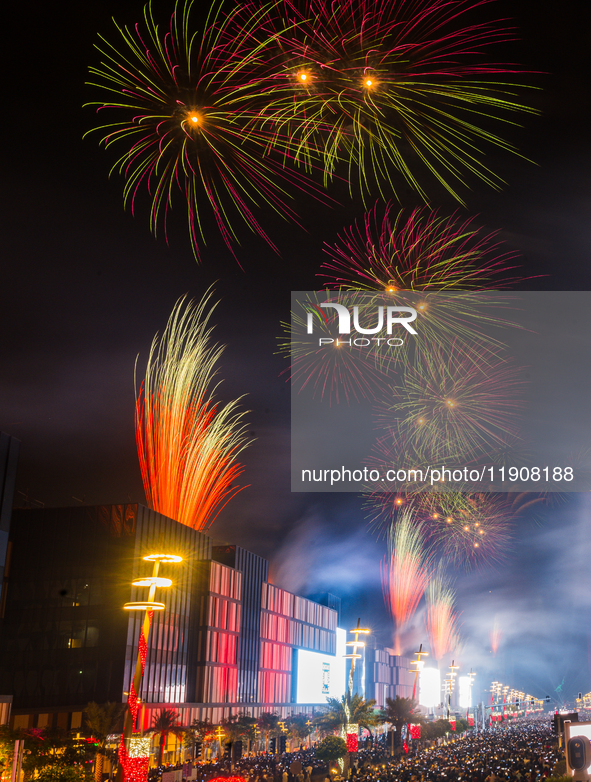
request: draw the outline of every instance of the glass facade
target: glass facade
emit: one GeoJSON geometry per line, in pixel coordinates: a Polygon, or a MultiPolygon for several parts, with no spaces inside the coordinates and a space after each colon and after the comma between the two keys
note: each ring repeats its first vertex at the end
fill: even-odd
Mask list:
{"type": "Polygon", "coordinates": [[[143,703],[144,727],[151,725],[151,710],[164,706],[176,708],[182,714],[222,718],[236,705],[286,707],[293,703],[293,661],[296,648],[335,654],[337,611],[268,584],[268,561],[236,546],[212,547],[211,538],[142,506],[131,504],[53,509],[26,509],[14,511],[11,528],[12,555],[6,595],[3,633],[0,637],[0,691],[14,695],[14,714],[24,725],[63,724],[73,728],[87,702],[126,701],[137,659],[143,612],[125,612],[122,605],[147,598],[147,587],[131,587],[132,581],[152,574],[153,564],[142,557],[158,552],[181,555],[181,564],[161,564],[159,575],[172,579],[172,587],[158,590],[155,598],[165,603],[166,609],[153,615],[140,694],[143,703]]]}

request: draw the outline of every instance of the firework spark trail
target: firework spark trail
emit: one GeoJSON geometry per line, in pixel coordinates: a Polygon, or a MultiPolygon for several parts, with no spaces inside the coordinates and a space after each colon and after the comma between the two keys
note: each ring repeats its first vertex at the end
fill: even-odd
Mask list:
{"type": "Polygon", "coordinates": [[[88,84],[99,88],[106,97],[88,104],[110,117],[108,122],[88,132],[100,131],[105,148],[124,145],[126,149],[112,168],[125,177],[124,200],[134,212],[140,193],[146,189],[151,199],[150,226],[155,235],[160,224],[166,231],[170,211],[179,196],[186,206],[190,238],[195,256],[199,257],[199,246],[205,243],[205,227],[213,222],[229,249],[239,239],[234,223],[242,221],[254,232],[274,246],[258,220],[257,211],[270,209],[291,221],[298,221],[295,211],[285,203],[299,193],[321,196],[309,178],[287,169],[282,158],[272,159],[267,153],[270,146],[278,149],[286,142],[276,133],[271,144],[270,135],[247,125],[261,113],[258,71],[274,67],[269,47],[274,41],[263,36],[261,21],[269,7],[244,3],[227,12],[215,1],[199,31],[193,30],[195,10],[194,0],[177,1],[168,30],[163,32],[153,17],[151,3],[144,8],[144,26],[118,27],[120,49],[104,39],[96,47],[104,59],[99,67],[89,68],[94,81],[88,84]]]}
{"type": "Polygon", "coordinates": [[[458,623],[458,616],[455,610],[455,592],[452,587],[451,581],[446,577],[444,565],[440,562],[429,584],[425,595],[427,608],[425,620],[429,639],[431,652],[434,658],[439,661],[447,654],[454,651],[457,646],[459,638],[458,623]]]}
{"type": "Polygon", "coordinates": [[[457,186],[466,184],[466,175],[479,177],[497,189],[503,181],[487,168],[480,144],[516,151],[513,146],[482,126],[482,118],[513,125],[512,113],[533,111],[515,100],[514,87],[505,81],[518,71],[514,66],[486,62],[485,48],[514,38],[514,32],[501,20],[472,24],[469,17],[482,3],[465,0],[451,4],[445,0],[394,1],[390,0],[337,0],[329,4],[318,0],[284,0],[273,7],[266,22],[269,36],[275,38],[279,67],[270,75],[266,90],[269,102],[256,122],[290,138],[292,156],[306,167],[320,155],[326,183],[340,167],[347,171],[350,187],[365,195],[374,190],[393,192],[402,182],[416,190],[427,201],[424,177],[434,179],[460,202],[457,186]]]}
{"type": "Polygon", "coordinates": [[[429,582],[431,571],[431,557],[425,547],[420,525],[416,525],[412,511],[407,508],[389,530],[388,541],[388,555],[382,565],[382,583],[385,602],[395,623],[394,643],[396,654],[401,654],[401,634],[414,614],[429,582]]]}
{"type": "Polygon", "coordinates": [[[497,616],[495,616],[494,619],[493,627],[490,634],[490,639],[491,649],[493,656],[496,656],[503,634],[500,629],[497,616]]]}
{"type": "Polygon", "coordinates": [[[244,413],[239,411],[239,399],[223,405],[214,398],[218,387],[216,365],[224,348],[211,342],[212,328],[208,323],[215,305],[211,303],[211,288],[197,305],[182,298],[177,302],[162,337],[153,341],[143,382],[136,396],[135,421],[137,446],[145,492],[150,507],[167,516],[198,530],[207,530],[223,507],[241,489],[234,483],[244,470],[236,460],[241,451],[248,445],[244,413]]]}

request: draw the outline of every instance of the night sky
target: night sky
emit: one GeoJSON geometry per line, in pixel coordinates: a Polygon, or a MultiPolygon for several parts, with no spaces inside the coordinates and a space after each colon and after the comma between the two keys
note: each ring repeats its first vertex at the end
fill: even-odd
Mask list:
{"type": "MultiPolygon", "coordinates": [[[[227,345],[221,367],[223,399],[247,394],[248,421],[256,441],[245,454],[245,489],[226,508],[211,531],[217,539],[237,543],[271,559],[273,579],[282,586],[306,595],[330,590],[343,598],[345,624],[362,617],[382,643],[390,643],[392,628],[382,601],[379,568],[385,545],[367,529],[361,500],[352,495],[290,493],[290,397],[285,358],[276,353],[281,321],[289,319],[290,290],[316,290],[324,246],[364,211],[361,203],[345,199],[332,209],[310,200],[297,204],[305,231],[271,217],[265,223],[281,251],[280,257],[244,230],[236,260],[214,236],[197,265],[191,253],[182,209],[172,217],[168,241],[151,236],[145,209],[134,216],[122,207],[122,179],[107,174],[115,158],[98,147],[98,136],[81,139],[94,122],[93,110],[81,106],[96,96],[84,84],[88,66],[99,61],[93,47],[98,32],[113,39],[112,15],[119,23],[133,23],[141,17],[142,3],[126,1],[11,6],[3,9],[10,56],[4,71],[3,218],[0,366],[0,429],[22,441],[16,501],[19,506],[145,502],[133,432],[134,362],[146,358],[154,333],[163,329],[175,301],[186,292],[198,299],[212,282],[221,300],[215,319],[217,340],[227,345]]],[[[506,128],[505,136],[519,147],[524,158],[491,150],[490,164],[509,184],[499,193],[474,180],[464,214],[500,233],[508,248],[519,252],[531,290],[588,290],[591,212],[590,69],[587,58],[591,11],[589,3],[566,0],[561,4],[518,0],[490,4],[484,11],[492,17],[512,16],[520,32],[520,42],[506,46],[497,58],[519,62],[529,72],[521,80],[540,89],[523,96],[542,116],[522,115],[524,127],[506,128]]],[[[590,586],[589,582],[591,502],[587,496],[571,494],[536,514],[521,516],[504,563],[468,573],[461,569],[455,574],[464,645],[459,655],[462,667],[478,671],[477,690],[494,678],[539,697],[549,695],[561,703],[591,689],[590,586]],[[489,636],[496,618],[502,637],[496,657],[491,654],[489,636]]],[[[407,640],[409,650],[425,640],[420,610],[407,640]]],[[[458,206],[435,188],[432,203],[451,214],[458,206]]],[[[402,188],[403,205],[415,206],[416,196],[402,188]]]]}

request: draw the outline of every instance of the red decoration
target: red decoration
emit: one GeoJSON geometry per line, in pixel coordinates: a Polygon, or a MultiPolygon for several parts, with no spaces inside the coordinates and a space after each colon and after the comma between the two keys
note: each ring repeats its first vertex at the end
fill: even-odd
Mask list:
{"type": "Polygon", "coordinates": [[[407,753],[409,752],[408,744],[407,743],[406,738],[405,738],[403,746],[404,752],[407,753]]]}
{"type": "Polygon", "coordinates": [[[450,719],[449,721],[452,731],[455,731],[456,729],[456,720],[454,719],[450,719]]]}
{"type": "Polygon", "coordinates": [[[410,737],[413,739],[420,739],[421,737],[421,729],[420,725],[415,724],[411,724],[410,727],[410,737]]]}
{"type": "Polygon", "coordinates": [[[468,724],[470,727],[474,726],[474,717],[472,716],[468,716],[467,718],[468,724]]]}
{"type": "Polygon", "coordinates": [[[123,769],[124,778],[126,782],[147,782],[148,772],[149,757],[137,757],[131,758],[128,754],[125,745],[123,735],[118,750],[119,759],[123,769]]]}
{"type": "Polygon", "coordinates": [[[139,706],[138,703],[138,697],[132,681],[128,698],[128,707],[131,714],[132,715],[133,725],[135,725],[136,718],[139,706]]]}
{"type": "Polygon", "coordinates": [[[346,734],[347,752],[358,752],[358,734],[346,734]]]}
{"type": "Polygon", "coordinates": [[[141,662],[142,670],[142,675],[144,673],[147,655],[147,642],[142,628],[140,635],[138,647],[139,654],[141,662]]]}

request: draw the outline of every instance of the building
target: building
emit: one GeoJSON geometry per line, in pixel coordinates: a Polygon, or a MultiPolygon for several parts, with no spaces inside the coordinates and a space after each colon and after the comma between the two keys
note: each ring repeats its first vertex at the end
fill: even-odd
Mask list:
{"type": "Polygon", "coordinates": [[[0,431],[0,606],[2,605],[4,580],[6,561],[9,554],[8,547],[11,515],[12,511],[20,441],[0,431]]]}
{"type": "Polygon", "coordinates": [[[145,728],[151,724],[151,712],[164,707],[177,709],[183,725],[205,717],[215,722],[245,709],[252,717],[270,709],[285,715],[323,705],[327,694],[339,695],[344,689],[344,648],[337,651],[337,610],[290,593],[268,582],[268,561],[237,546],[215,546],[212,539],[139,504],[14,510],[10,533],[11,557],[7,570],[0,655],[0,691],[13,695],[13,724],[18,727],[58,726],[75,729],[81,725],[83,707],[89,702],[125,701],[136,660],[142,615],[121,610],[124,603],[146,598],[142,587],[131,587],[131,580],[150,574],[152,565],[141,558],[153,552],[177,553],[183,563],[161,566],[161,574],[172,579],[173,586],[158,593],[167,610],[154,613],[141,692],[145,728]],[[317,678],[317,700],[303,703],[298,691],[298,677],[317,678]]]}
{"type": "Polygon", "coordinates": [[[412,699],[415,674],[410,668],[412,662],[411,658],[396,655],[393,649],[379,646],[375,648],[368,647],[365,651],[365,697],[376,701],[376,708],[385,708],[387,698],[394,699],[398,696],[412,699]]]}

